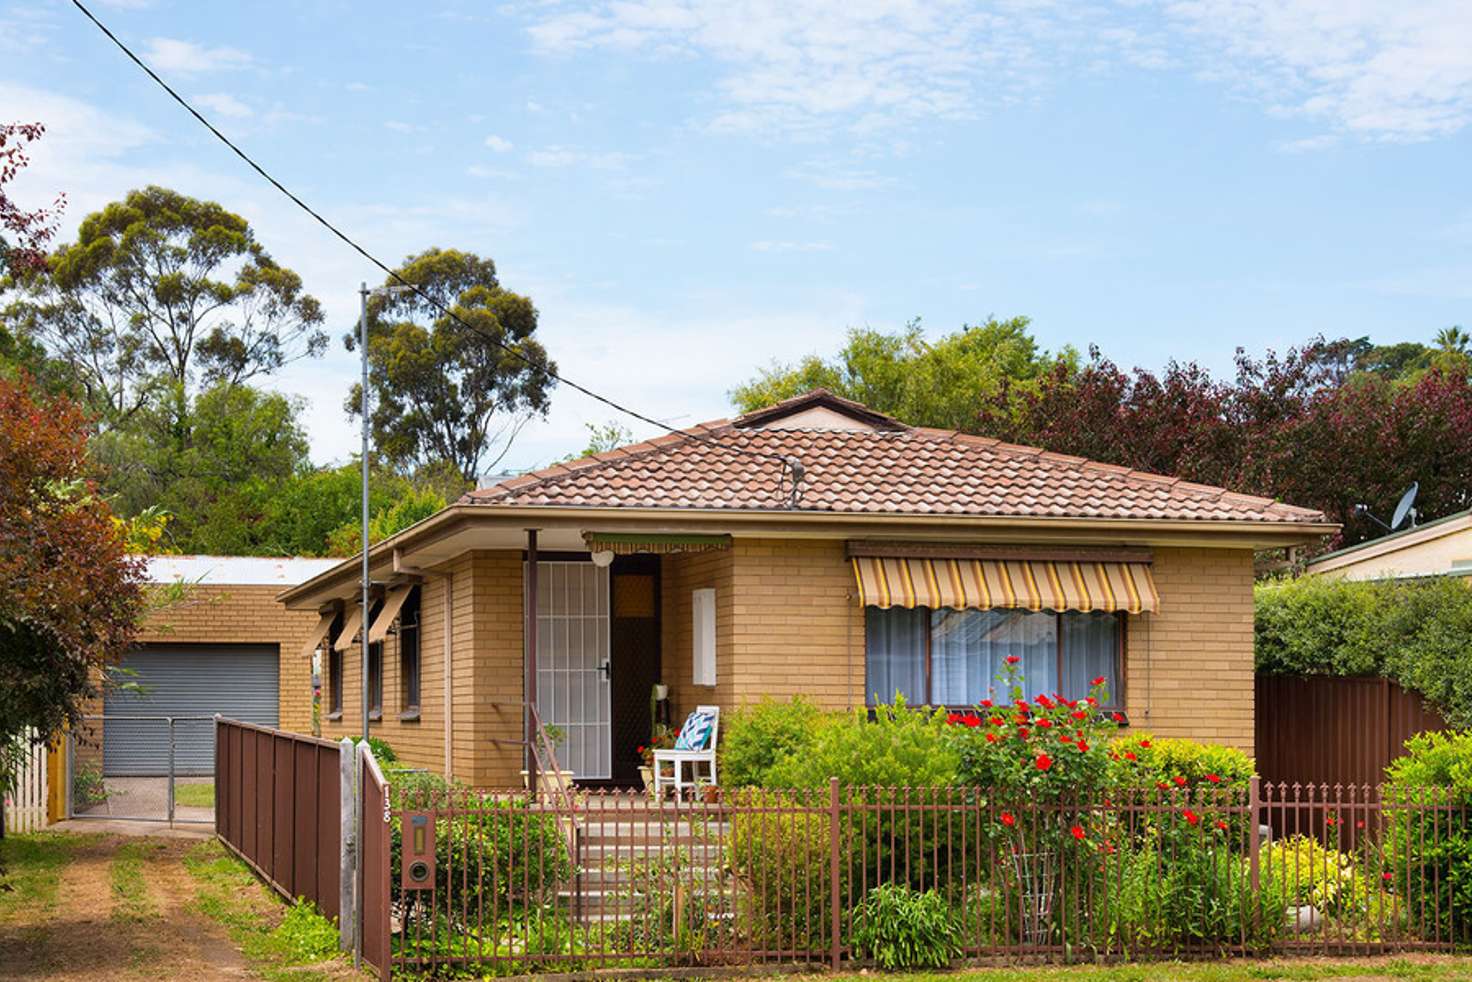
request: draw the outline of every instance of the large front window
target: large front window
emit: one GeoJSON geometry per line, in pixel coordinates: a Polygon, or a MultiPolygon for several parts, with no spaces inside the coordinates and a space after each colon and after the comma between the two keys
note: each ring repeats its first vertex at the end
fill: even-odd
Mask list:
{"type": "Polygon", "coordinates": [[[1068,611],[1061,613],[998,609],[866,608],[866,612],[866,690],[869,703],[893,701],[898,694],[911,704],[966,706],[988,698],[1006,698],[1008,694],[994,689],[1007,657],[1019,657],[1027,695],[1060,693],[1071,699],[1088,695],[1091,680],[1102,675],[1108,682],[1111,704],[1122,705],[1121,672],[1124,614],[1068,611]]]}

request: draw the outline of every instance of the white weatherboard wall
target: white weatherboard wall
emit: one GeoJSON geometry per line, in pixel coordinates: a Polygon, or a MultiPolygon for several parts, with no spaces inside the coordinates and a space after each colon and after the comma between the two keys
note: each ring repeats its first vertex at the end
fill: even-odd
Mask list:
{"type": "Polygon", "coordinates": [[[41,830],[47,825],[47,798],[48,794],[47,749],[45,745],[31,745],[36,732],[28,729],[21,738],[24,750],[15,788],[5,796],[5,831],[16,834],[41,830]]]}

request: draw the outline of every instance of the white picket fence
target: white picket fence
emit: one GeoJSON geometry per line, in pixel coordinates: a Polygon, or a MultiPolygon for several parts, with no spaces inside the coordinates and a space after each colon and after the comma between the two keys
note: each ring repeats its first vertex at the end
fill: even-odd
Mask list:
{"type": "Polygon", "coordinates": [[[47,747],[43,745],[30,746],[30,731],[22,739],[25,745],[22,761],[14,790],[5,794],[5,824],[7,833],[24,833],[40,830],[47,825],[48,777],[47,772],[47,747]]]}

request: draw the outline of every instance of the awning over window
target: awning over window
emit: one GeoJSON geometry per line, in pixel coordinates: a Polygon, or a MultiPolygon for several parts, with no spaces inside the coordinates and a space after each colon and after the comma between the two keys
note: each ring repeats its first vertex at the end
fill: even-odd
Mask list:
{"type": "Polygon", "coordinates": [[[1008,608],[1029,610],[1159,612],[1159,598],[1148,563],[1106,561],[1012,560],[854,556],[852,561],[861,605],[878,607],[979,609],[1008,608]]]}
{"type": "Polygon", "coordinates": [[[731,536],[724,534],[657,534],[584,532],[583,537],[590,552],[609,551],[619,555],[646,554],[665,554],[719,550],[731,548],[731,536]]]}
{"type": "Polygon", "coordinates": [[[384,640],[391,626],[415,585],[411,583],[398,586],[388,591],[387,595],[377,614],[371,623],[368,638],[370,644],[378,643],[384,640]]]}
{"type": "Polygon", "coordinates": [[[347,608],[342,628],[332,642],[332,646],[335,650],[342,651],[352,644],[359,633],[359,628],[362,618],[362,608],[360,603],[351,605],[347,608]]]}
{"type": "Polygon", "coordinates": [[[306,640],[302,649],[302,656],[311,657],[320,645],[321,646],[337,616],[337,612],[333,609],[319,614],[319,620],[306,640]]]}

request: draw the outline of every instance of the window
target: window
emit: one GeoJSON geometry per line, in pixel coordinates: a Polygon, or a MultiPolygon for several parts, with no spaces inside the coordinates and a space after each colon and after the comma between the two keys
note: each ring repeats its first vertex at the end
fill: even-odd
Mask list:
{"type": "Polygon", "coordinates": [[[693,685],[716,686],[716,623],[715,590],[710,588],[692,590],[692,681],[693,685]]]}
{"type": "Polygon", "coordinates": [[[400,681],[400,715],[404,718],[418,719],[420,704],[420,590],[416,587],[410,592],[401,609],[398,620],[399,675],[400,681]]]}
{"type": "Polygon", "coordinates": [[[327,687],[328,695],[328,719],[340,719],[343,712],[343,653],[335,648],[328,648],[328,683],[327,687]]]}
{"type": "Polygon", "coordinates": [[[865,611],[867,697],[870,703],[891,701],[898,692],[911,704],[965,706],[1007,694],[994,691],[995,679],[1002,674],[1007,656],[1019,657],[1027,695],[1061,693],[1070,699],[1087,696],[1092,678],[1107,678],[1111,705],[1122,705],[1121,670],[1124,630],[1124,614],[1072,611],[1061,613],[996,609],[986,610],[870,608],[865,611]]]}
{"type": "Polygon", "coordinates": [[[383,697],[383,645],[381,641],[368,645],[368,675],[369,719],[382,719],[383,697]]]}

